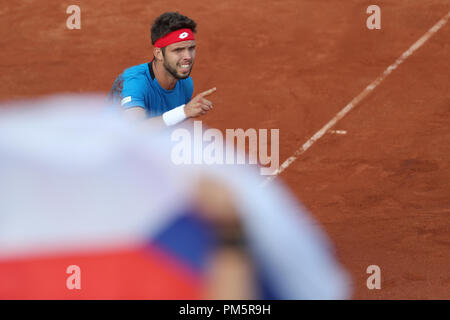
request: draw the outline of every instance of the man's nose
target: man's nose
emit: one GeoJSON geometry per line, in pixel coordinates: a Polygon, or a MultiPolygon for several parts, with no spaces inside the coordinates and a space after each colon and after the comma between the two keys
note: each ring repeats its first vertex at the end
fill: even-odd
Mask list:
{"type": "Polygon", "coordinates": [[[192,61],[193,57],[193,54],[189,51],[191,50],[184,50],[183,53],[182,59],[185,60],[192,61]]]}

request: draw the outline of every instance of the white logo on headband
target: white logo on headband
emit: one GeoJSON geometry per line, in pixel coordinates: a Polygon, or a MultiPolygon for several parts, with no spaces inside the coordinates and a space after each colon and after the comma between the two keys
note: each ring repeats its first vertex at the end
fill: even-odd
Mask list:
{"type": "Polygon", "coordinates": [[[180,39],[184,39],[184,38],[188,37],[189,34],[186,32],[184,32],[180,34],[179,37],[180,39]]]}

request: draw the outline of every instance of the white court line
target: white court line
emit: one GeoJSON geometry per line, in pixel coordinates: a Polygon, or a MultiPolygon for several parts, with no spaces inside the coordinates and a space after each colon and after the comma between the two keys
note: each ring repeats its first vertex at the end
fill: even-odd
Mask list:
{"type": "Polygon", "coordinates": [[[392,64],[377,78],[370,84],[358,95],[340,111],[323,127],[318,131],[291,156],[286,160],[282,164],[276,172],[261,183],[261,186],[264,186],[275,178],[287,168],[302,154],[306,151],[318,140],[332,127],[348,113],[366,97],[393,71],[428,40],[429,38],[446,24],[450,16],[450,10],[446,15],[433,26],[392,64]]]}

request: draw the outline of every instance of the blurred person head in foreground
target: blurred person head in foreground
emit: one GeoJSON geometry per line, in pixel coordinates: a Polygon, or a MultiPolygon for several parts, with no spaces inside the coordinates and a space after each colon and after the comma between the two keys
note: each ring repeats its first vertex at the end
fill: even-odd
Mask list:
{"type": "Polygon", "coordinates": [[[176,166],[170,161],[171,141],[166,132],[147,130],[148,134],[114,114],[106,113],[101,98],[60,96],[19,103],[9,103],[0,107],[0,299],[344,299],[350,297],[348,277],[337,261],[328,240],[322,231],[284,186],[275,181],[263,188],[259,187],[263,178],[252,168],[228,165],[208,166],[192,165],[176,166]]]}

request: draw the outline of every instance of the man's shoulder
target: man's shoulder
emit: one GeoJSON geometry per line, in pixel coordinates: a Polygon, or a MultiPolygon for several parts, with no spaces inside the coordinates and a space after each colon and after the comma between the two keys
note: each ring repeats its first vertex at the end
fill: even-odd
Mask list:
{"type": "Polygon", "coordinates": [[[146,63],[142,64],[141,64],[130,67],[124,70],[122,74],[122,77],[127,78],[141,78],[145,79],[147,75],[147,72],[148,64],[146,63]]]}
{"type": "Polygon", "coordinates": [[[190,77],[188,77],[188,78],[180,80],[179,80],[181,83],[181,87],[184,94],[185,98],[187,102],[192,98],[194,88],[193,85],[193,79],[190,77]]]}
{"type": "Polygon", "coordinates": [[[193,84],[193,80],[192,77],[188,76],[190,77],[184,79],[178,80],[181,82],[185,84],[185,85],[188,84],[193,84]]]}
{"type": "Polygon", "coordinates": [[[193,89],[193,79],[189,76],[188,78],[179,80],[180,84],[185,88],[190,90],[193,89]]]}

